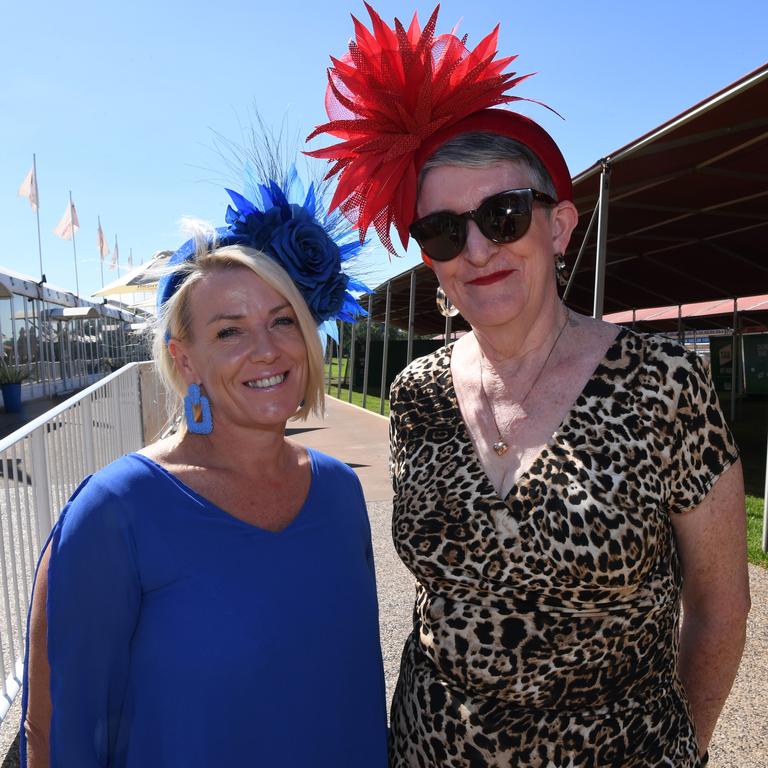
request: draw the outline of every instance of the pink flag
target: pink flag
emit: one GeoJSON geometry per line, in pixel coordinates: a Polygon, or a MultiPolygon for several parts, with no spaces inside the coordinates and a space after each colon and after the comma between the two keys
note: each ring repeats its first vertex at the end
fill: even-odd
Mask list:
{"type": "Polygon", "coordinates": [[[110,250],[105,237],[105,236],[99,220],[97,238],[98,247],[100,255],[101,261],[104,261],[110,254],[110,250]]]}
{"type": "Polygon", "coordinates": [[[18,190],[18,196],[26,197],[29,201],[30,205],[36,212],[38,208],[38,193],[36,175],[35,177],[34,167],[29,170],[29,171],[18,190]]]}
{"type": "Polygon", "coordinates": [[[110,270],[114,270],[118,267],[119,259],[119,253],[117,235],[115,238],[115,243],[112,260],[110,264],[110,270]]]}
{"type": "Polygon", "coordinates": [[[69,240],[73,239],[74,234],[79,230],[79,223],[74,203],[70,201],[66,210],[62,218],[53,231],[56,235],[62,239],[69,240]]]}

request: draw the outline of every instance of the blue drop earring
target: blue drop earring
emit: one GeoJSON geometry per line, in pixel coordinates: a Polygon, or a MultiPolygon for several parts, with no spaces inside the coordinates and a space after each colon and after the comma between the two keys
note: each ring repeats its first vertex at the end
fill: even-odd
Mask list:
{"type": "Polygon", "coordinates": [[[213,426],[209,399],[201,393],[199,384],[191,383],[188,388],[188,393],[184,398],[184,410],[188,430],[192,433],[206,435],[211,433],[213,426]],[[199,408],[199,420],[197,419],[195,411],[199,408]]]}

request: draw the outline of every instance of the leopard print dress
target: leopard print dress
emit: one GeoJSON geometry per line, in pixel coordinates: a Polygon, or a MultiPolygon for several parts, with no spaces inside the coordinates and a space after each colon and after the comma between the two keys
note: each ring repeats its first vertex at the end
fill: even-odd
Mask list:
{"type": "Polygon", "coordinates": [[[450,370],[451,346],[413,362],[394,382],[391,393],[391,466],[395,491],[393,535],[399,555],[418,580],[412,633],[406,643],[391,712],[390,765],[394,768],[472,767],[559,768],[694,768],[700,764],[687,698],[676,673],[681,572],[670,516],[696,507],[738,454],[705,367],[696,355],[667,340],[621,331],[548,444],[503,500],[499,498],[480,464],[459,410],[450,370]]]}

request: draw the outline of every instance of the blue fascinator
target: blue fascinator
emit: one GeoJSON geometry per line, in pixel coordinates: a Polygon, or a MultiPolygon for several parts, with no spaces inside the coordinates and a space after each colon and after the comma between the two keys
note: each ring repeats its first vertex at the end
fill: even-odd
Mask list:
{"type": "MultiPolygon", "coordinates": [[[[225,218],[227,226],[216,229],[216,235],[209,243],[209,247],[246,246],[263,252],[285,269],[305,300],[321,332],[338,340],[336,320],[352,322],[367,314],[354,297],[353,292],[360,294],[372,292],[365,284],[344,271],[343,265],[359,253],[363,246],[346,221],[337,214],[327,215],[316,193],[315,185],[311,183],[305,195],[295,168],[291,168],[283,188],[274,179],[253,186],[259,203],[252,202],[237,192],[226,189],[233,203],[228,206],[225,218]]],[[[185,276],[184,270],[168,272],[159,282],[157,292],[158,311],[178,289],[185,276]]],[[[195,257],[195,241],[189,239],[174,253],[168,263],[170,270],[189,261],[195,257]]]]}

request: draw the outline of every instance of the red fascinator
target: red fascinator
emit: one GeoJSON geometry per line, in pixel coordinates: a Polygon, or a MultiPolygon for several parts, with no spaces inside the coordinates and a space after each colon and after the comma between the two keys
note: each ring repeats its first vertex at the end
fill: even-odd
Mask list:
{"type": "Polygon", "coordinates": [[[408,228],[415,216],[418,172],[439,146],[457,134],[475,131],[490,131],[521,141],[537,155],[553,179],[559,200],[572,198],[571,178],[566,163],[551,136],[533,121],[514,112],[493,107],[524,99],[505,93],[529,76],[502,72],[516,57],[496,58],[499,25],[471,51],[466,46],[467,38],[449,34],[435,36],[438,5],[422,31],[415,14],[407,31],[396,18],[392,30],[366,2],[372,25],[371,32],[353,16],[355,36],[342,60],[332,57],[333,66],[329,69],[325,108],[331,121],[317,127],[307,140],[325,132],[342,140],[338,143],[306,154],[334,162],[326,177],[339,176],[330,210],[338,207],[360,231],[361,241],[372,224],[387,250],[396,253],[388,233],[393,223],[404,246],[408,246],[408,228]]]}

